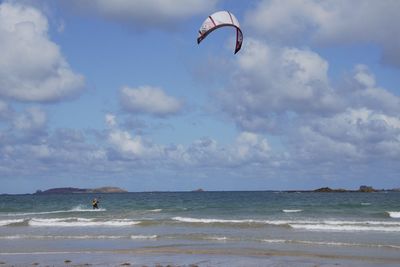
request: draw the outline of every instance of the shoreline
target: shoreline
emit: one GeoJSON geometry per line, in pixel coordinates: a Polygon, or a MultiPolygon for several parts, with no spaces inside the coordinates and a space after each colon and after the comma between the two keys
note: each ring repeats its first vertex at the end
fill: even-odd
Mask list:
{"type": "Polygon", "coordinates": [[[352,255],[341,255],[332,250],[329,253],[297,251],[293,250],[267,250],[251,248],[197,248],[191,247],[187,248],[172,246],[158,246],[130,249],[87,251],[52,251],[30,252],[0,253],[0,266],[114,266],[189,266],[191,267],[220,266],[297,266],[301,267],[312,266],[396,266],[400,263],[400,257],[394,258],[352,255]]]}

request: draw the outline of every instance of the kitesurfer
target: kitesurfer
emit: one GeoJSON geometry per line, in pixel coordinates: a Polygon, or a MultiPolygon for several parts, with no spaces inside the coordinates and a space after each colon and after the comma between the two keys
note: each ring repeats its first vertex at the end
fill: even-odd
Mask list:
{"type": "Polygon", "coordinates": [[[98,205],[99,201],[95,198],[96,199],[93,199],[92,203],[93,209],[98,209],[98,205]]]}

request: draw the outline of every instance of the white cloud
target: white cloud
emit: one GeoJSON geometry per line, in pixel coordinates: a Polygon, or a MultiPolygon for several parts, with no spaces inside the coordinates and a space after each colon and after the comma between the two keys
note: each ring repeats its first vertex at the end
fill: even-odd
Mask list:
{"type": "Polygon", "coordinates": [[[162,153],[162,147],[155,144],[145,139],[139,135],[133,135],[127,131],[118,128],[117,119],[115,115],[110,114],[106,114],[105,119],[107,126],[111,128],[107,131],[107,139],[111,149],[112,154],[118,159],[131,160],[146,160],[151,159],[160,158],[162,153]]]}
{"type": "Polygon", "coordinates": [[[347,80],[346,84],[342,85],[343,87],[338,89],[343,100],[347,102],[347,106],[352,107],[363,108],[363,107],[384,112],[385,113],[394,115],[400,113],[400,97],[392,93],[386,89],[378,86],[376,83],[374,75],[370,71],[366,65],[357,65],[354,70],[351,78],[347,80]]]}
{"type": "Polygon", "coordinates": [[[175,114],[181,111],[182,107],[182,103],[177,99],[171,96],[166,95],[162,89],[148,86],[143,86],[138,88],[133,88],[125,87],[120,90],[120,102],[122,106],[126,111],[134,113],[142,113],[149,114],[157,116],[166,116],[175,114]]]}
{"type": "Polygon", "coordinates": [[[373,74],[369,72],[368,67],[360,64],[355,67],[355,72],[354,79],[359,83],[364,86],[368,88],[371,88],[375,86],[375,78],[373,74]]]}
{"type": "Polygon", "coordinates": [[[327,75],[328,69],[328,63],[317,54],[309,50],[303,50],[295,48],[282,48],[269,46],[257,40],[248,38],[244,50],[237,58],[237,64],[232,65],[237,67],[231,82],[221,94],[219,98],[223,105],[224,110],[229,113],[242,128],[249,131],[265,128],[270,128],[276,125],[275,119],[288,112],[295,112],[299,114],[308,113],[329,113],[336,112],[343,105],[331,86],[327,75]]]}
{"type": "Polygon", "coordinates": [[[162,166],[168,168],[174,168],[177,166],[185,168],[193,167],[194,168],[219,168],[223,166],[234,166],[251,164],[265,162],[272,157],[271,150],[268,142],[265,137],[251,132],[241,132],[233,143],[223,146],[213,139],[206,137],[194,140],[191,144],[185,146],[181,144],[171,145],[164,145],[155,143],[141,135],[132,133],[118,128],[119,126],[115,125],[107,131],[107,138],[109,149],[109,158],[113,160],[133,161],[144,166],[162,166]]]}
{"type": "Polygon", "coordinates": [[[41,109],[37,107],[31,107],[26,109],[24,113],[19,114],[14,118],[13,123],[14,128],[18,131],[29,132],[35,132],[43,130],[45,128],[47,121],[47,114],[41,109]]]}
{"type": "Polygon", "coordinates": [[[275,0],[269,1],[263,1],[259,2],[254,9],[247,12],[245,19],[245,24],[249,25],[256,33],[266,36],[271,40],[288,41],[293,41],[302,35],[304,39],[307,32],[315,26],[317,20],[322,20],[327,17],[326,11],[312,1],[304,0],[280,1],[275,0]]]}
{"type": "Polygon", "coordinates": [[[38,159],[46,159],[50,158],[52,154],[51,150],[48,145],[44,144],[40,144],[42,145],[34,145],[30,146],[30,148],[31,156],[38,159]]]}
{"type": "Polygon", "coordinates": [[[233,147],[233,150],[231,154],[241,160],[250,161],[254,163],[261,161],[265,161],[270,155],[270,147],[266,139],[261,136],[254,133],[248,132],[241,132],[238,136],[233,147]]]}
{"type": "Polygon", "coordinates": [[[108,139],[111,145],[112,145],[118,149],[118,150],[124,154],[129,154],[135,157],[139,157],[143,155],[145,151],[145,149],[144,145],[140,136],[138,136],[132,137],[129,133],[125,131],[115,130],[110,133],[108,139]]]}
{"type": "Polygon", "coordinates": [[[309,115],[326,117],[343,112],[347,109],[352,108],[360,109],[365,108],[393,116],[400,113],[400,97],[377,85],[374,75],[366,65],[357,65],[343,82],[331,82],[328,76],[329,66],[327,61],[316,53],[307,49],[301,49],[286,47],[279,47],[268,45],[259,40],[248,38],[243,51],[234,59],[238,62],[232,64],[235,68],[230,82],[218,95],[219,103],[225,113],[233,119],[240,129],[247,131],[267,131],[275,133],[282,130],[295,120],[300,120],[305,116],[309,115]]]}
{"type": "Polygon", "coordinates": [[[4,101],[0,100],[0,119],[8,119],[12,113],[12,110],[8,103],[4,101]]]}
{"type": "Polygon", "coordinates": [[[379,111],[375,111],[365,108],[355,109],[349,108],[344,112],[336,114],[333,116],[324,118],[318,117],[304,119],[300,128],[292,137],[297,148],[297,153],[302,155],[303,159],[326,160],[333,162],[352,161],[384,161],[390,159],[395,159],[400,156],[400,117],[387,115],[379,111]]]}
{"type": "Polygon", "coordinates": [[[209,138],[202,138],[194,141],[187,147],[180,145],[165,148],[165,154],[171,162],[178,162],[178,164],[194,167],[205,167],[220,168],[238,166],[242,166],[262,163],[267,164],[272,155],[271,152],[270,147],[266,139],[260,135],[249,132],[243,132],[239,134],[234,142],[225,146],[220,145],[216,140],[209,138]]]}
{"type": "Polygon", "coordinates": [[[48,23],[46,18],[39,10],[32,7],[17,4],[5,3],[0,4],[0,96],[6,98],[22,101],[30,101],[45,102],[58,101],[75,96],[83,89],[84,83],[84,79],[82,75],[74,73],[61,53],[58,45],[50,40],[48,34],[48,23]]]}
{"type": "MultiPolygon", "coordinates": [[[[374,75],[366,65],[356,65],[353,71],[344,77],[343,81],[329,81],[329,63],[318,54],[310,50],[270,45],[253,38],[248,38],[243,51],[235,57],[236,63],[231,80],[219,94],[219,103],[226,115],[230,117],[242,131],[274,134],[281,141],[287,153],[280,161],[277,151],[263,151],[263,165],[268,166],[269,161],[299,167],[302,162],[310,163],[304,169],[307,173],[326,171],[312,164],[326,164],[329,168],[329,173],[334,174],[336,169],[344,168],[350,162],[360,164],[387,164],[400,156],[400,135],[399,127],[400,97],[379,86],[374,75]]],[[[236,151],[236,155],[246,154],[247,146],[236,151]]],[[[253,148],[250,153],[258,153],[253,148]]],[[[251,162],[258,162],[255,158],[251,162]]]]}
{"type": "Polygon", "coordinates": [[[112,114],[106,114],[105,117],[105,121],[107,126],[112,127],[116,126],[117,124],[116,116],[112,114]]]}
{"type": "Polygon", "coordinates": [[[400,40],[395,37],[400,35],[400,28],[396,26],[400,24],[400,18],[397,13],[400,8],[400,2],[396,1],[386,1],[364,0],[355,1],[339,0],[328,0],[324,1],[312,0],[294,0],[290,1],[268,0],[262,0],[254,9],[247,13],[246,22],[255,32],[264,36],[270,40],[287,42],[290,41],[297,43],[306,40],[312,40],[328,44],[333,43],[342,43],[349,44],[357,42],[368,43],[374,43],[380,45],[383,50],[383,58],[386,62],[400,66],[400,52],[399,54],[400,40]]]}
{"type": "Polygon", "coordinates": [[[175,25],[177,21],[188,18],[198,14],[206,14],[214,8],[217,0],[201,1],[203,0],[137,0],[133,1],[129,0],[119,0],[115,1],[101,0],[69,0],[64,2],[72,6],[80,12],[85,12],[91,14],[96,14],[104,17],[112,21],[114,21],[138,28],[142,30],[148,27],[162,28],[165,29],[170,30],[172,25],[175,25]]]}

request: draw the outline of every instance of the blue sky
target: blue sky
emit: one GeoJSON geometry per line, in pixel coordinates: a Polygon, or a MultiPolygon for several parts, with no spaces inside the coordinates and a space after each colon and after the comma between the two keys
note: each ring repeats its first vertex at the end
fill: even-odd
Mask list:
{"type": "Polygon", "coordinates": [[[399,2],[364,0],[355,1],[333,0],[322,1],[304,0],[280,1],[166,0],[106,1],[102,0],[22,1],[0,1],[0,171],[1,193],[28,193],[53,187],[82,187],[119,186],[130,191],[189,190],[200,188],[207,190],[257,190],[312,189],[325,186],[353,189],[365,184],[380,188],[400,188],[400,56],[399,2]],[[235,32],[234,28],[221,28],[208,36],[199,46],[196,42],[198,30],[207,16],[219,10],[229,10],[239,19],[244,36],[243,48],[234,56],[235,32]]]}

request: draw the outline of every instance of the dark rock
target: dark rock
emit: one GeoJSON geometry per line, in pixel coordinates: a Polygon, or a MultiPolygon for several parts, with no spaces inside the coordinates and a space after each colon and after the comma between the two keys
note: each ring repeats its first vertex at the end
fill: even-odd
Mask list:
{"type": "Polygon", "coordinates": [[[362,185],[361,187],[360,185],[359,192],[377,192],[377,190],[370,186],[368,186],[362,185]]]}
{"type": "Polygon", "coordinates": [[[334,190],[328,187],[324,187],[322,188],[320,188],[313,191],[315,192],[333,192],[334,190]]]}
{"type": "Polygon", "coordinates": [[[193,192],[203,192],[205,191],[201,188],[197,189],[192,191],[193,192]]]}

